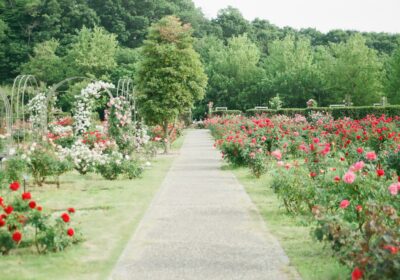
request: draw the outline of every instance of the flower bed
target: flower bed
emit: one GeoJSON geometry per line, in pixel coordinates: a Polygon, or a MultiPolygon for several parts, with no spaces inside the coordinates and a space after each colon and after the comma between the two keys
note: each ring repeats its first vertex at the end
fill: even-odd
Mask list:
{"type": "Polygon", "coordinates": [[[68,208],[64,213],[47,214],[29,192],[21,192],[19,182],[12,182],[9,186],[9,190],[2,196],[0,196],[0,206],[4,212],[0,216],[0,254],[7,255],[13,250],[34,247],[40,255],[49,251],[61,251],[80,240],[76,235],[74,227],[71,226],[71,217],[75,212],[75,208],[68,208]]]}
{"type": "Polygon", "coordinates": [[[308,215],[310,224],[315,238],[330,245],[338,259],[353,270],[352,279],[395,279],[400,277],[400,219],[398,215],[400,208],[399,196],[400,188],[399,178],[400,160],[400,117],[391,118],[370,116],[359,120],[345,118],[334,120],[329,114],[313,113],[306,118],[300,115],[291,117],[283,116],[246,118],[242,117],[218,117],[207,120],[207,124],[216,139],[216,146],[221,150],[223,158],[234,164],[249,166],[256,178],[267,172],[273,175],[272,188],[281,200],[287,211],[296,214],[308,215]]]}

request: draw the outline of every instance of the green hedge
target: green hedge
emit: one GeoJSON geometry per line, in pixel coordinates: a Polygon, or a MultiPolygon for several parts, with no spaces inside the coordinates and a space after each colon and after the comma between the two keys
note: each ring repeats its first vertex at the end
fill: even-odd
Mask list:
{"type": "Polygon", "coordinates": [[[212,114],[213,116],[217,116],[234,115],[241,115],[243,112],[239,110],[219,110],[221,111],[217,110],[219,111],[213,111],[212,114]]]}
{"type": "Polygon", "coordinates": [[[327,107],[307,108],[286,108],[278,110],[274,110],[270,109],[266,110],[259,110],[251,109],[246,111],[246,116],[254,116],[258,114],[264,114],[268,115],[281,114],[289,116],[293,116],[297,114],[306,115],[312,111],[327,112],[331,114],[335,118],[349,117],[355,119],[359,119],[363,118],[368,115],[372,115],[381,116],[383,113],[387,116],[400,116],[400,105],[391,105],[393,106],[377,107],[373,106],[355,107],[351,107],[331,108],[327,107]]]}

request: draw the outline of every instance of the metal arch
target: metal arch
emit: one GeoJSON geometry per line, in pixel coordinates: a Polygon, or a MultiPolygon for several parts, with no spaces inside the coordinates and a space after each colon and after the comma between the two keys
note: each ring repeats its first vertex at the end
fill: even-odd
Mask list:
{"type": "Polygon", "coordinates": [[[21,109],[22,111],[23,136],[25,140],[26,130],[25,123],[26,125],[25,112],[25,102],[24,104],[26,90],[29,87],[33,88],[34,93],[37,94],[37,89],[39,88],[38,83],[34,75],[18,75],[15,79],[13,85],[9,104],[11,109],[11,131],[10,129],[11,137],[11,141],[13,141],[13,136],[15,131],[14,128],[14,123],[20,119],[20,113],[21,109]]]}
{"type": "Polygon", "coordinates": [[[137,107],[135,95],[134,88],[133,80],[129,78],[122,78],[118,80],[117,91],[117,97],[122,96],[126,98],[130,105],[131,111],[133,111],[133,114],[134,120],[136,123],[137,113],[137,107]]]}
{"type": "MultiPolygon", "coordinates": [[[[70,77],[52,86],[48,92],[47,96],[46,97],[46,105],[47,109],[51,100],[56,94],[58,89],[65,84],[72,81],[78,80],[82,80],[82,81],[86,80],[89,82],[94,82],[98,81],[98,80],[83,76],[73,76],[75,77],[70,77]]],[[[45,129],[44,133],[47,133],[48,127],[47,122],[48,124],[47,113],[45,116],[44,115],[46,124],[44,129],[45,129]]],[[[104,91],[106,91],[111,100],[112,97],[113,99],[113,95],[109,89],[105,88],[104,91]]]]}
{"type": "MultiPolygon", "coordinates": [[[[75,77],[71,77],[67,78],[60,82],[52,86],[48,92],[46,99],[46,107],[48,107],[51,100],[56,94],[56,93],[58,89],[59,88],[65,84],[71,81],[80,80],[86,80],[89,82],[96,82],[97,80],[88,77],[82,76],[73,76],[75,77]]],[[[106,91],[110,98],[114,97],[113,96],[111,92],[107,89],[103,89],[106,91]]],[[[47,124],[45,127],[45,133],[47,133],[47,124]]],[[[45,122],[47,123],[48,122],[47,118],[47,114],[45,117],[46,118],[45,122]]]]}
{"type": "MultiPolygon", "coordinates": [[[[67,83],[71,81],[78,80],[87,80],[90,82],[94,82],[99,81],[88,77],[80,76],[74,76],[76,77],[71,77],[64,80],[52,86],[50,90],[49,91],[47,98],[47,103],[55,95],[58,88],[67,83]]],[[[113,98],[113,96],[110,90],[108,89],[104,89],[108,94],[110,98],[113,98]]]]}
{"type": "Polygon", "coordinates": [[[6,130],[7,132],[6,137],[8,144],[11,144],[11,132],[12,122],[11,109],[9,101],[7,97],[7,94],[0,90],[0,92],[1,100],[3,101],[5,113],[5,118],[6,130]]]}

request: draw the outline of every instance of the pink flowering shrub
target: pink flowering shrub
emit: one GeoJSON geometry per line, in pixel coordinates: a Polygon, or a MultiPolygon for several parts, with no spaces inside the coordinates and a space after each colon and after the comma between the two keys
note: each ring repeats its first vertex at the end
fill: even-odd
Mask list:
{"type": "Polygon", "coordinates": [[[216,139],[216,145],[221,151],[225,160],[238,165],[247,165],[258,178],[261,173],[268,171],[272,176],[271,186],[288,212],[302,215],[308,223],[313,223],[313,232],[316,239],[329,244],[338,259],[351,268],[353,279],[400,279],[400,220],[398,215],[400,210],[400,117],[393,118],[369,116],[359,120],[344,118],[335,120],[329,116],[313,114],[307,118],[280,116],[269,117],[261,116],[250,118],[239,116],[209,119],[205,123],[216,139]]]}

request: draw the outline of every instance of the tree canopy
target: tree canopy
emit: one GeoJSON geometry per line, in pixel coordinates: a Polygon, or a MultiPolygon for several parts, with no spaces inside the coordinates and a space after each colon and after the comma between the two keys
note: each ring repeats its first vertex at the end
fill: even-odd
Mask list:
{"type": "Polygon", "coordinates": [[[192,29],[189,24],[183,24],[177,17],[171,16],[167,16],[151,26],[147,38],[144,43],[141,54],[142,58],[138,65],[136,82],[137,82],[139,109],[146,122],[150,124],[163,126],[166,140],[169,136],[168,124],[174,122],[178,116],[188,110],[192,109],[194,102],[201,100],[204,96],[207,79],[199,56],[193,48],[192,29]]]}
{"type": "Polygon", "coordinates": [[[246,109],[261,105],[268,105],[270,99],[279,94],[286,107],[304,107],[307,98],[313,98],[322,106],[342,102],[345,95],[350,95],[355,105],[370,105],[382,96],[387,96],[392,104],[399,103],[400,34],[361,32],[350,30],[334,30],[324,33],[312,28],[296,29],[289,27],[279,27],[264,19],[246,20],[238,9],[230,7],[221,10],[214,19],[207,19],[200,9],[196,8],[192,0],[48,0],[9,0],[0,2],[0,84],[10,84],[17,75],[23,73],[33,74],[49,85],[71,75],[84,75],[103,79],[116,83],[120,77],[137,78],[137,66],[143,58],[142,48],[149,27],[166,16],[175,15],[185,24],[191,24],[195,48],[199,54],[209,80],[204,101],[196,102],[196,115],[203,115],[208,101],[234,109],[246,109]]]}

